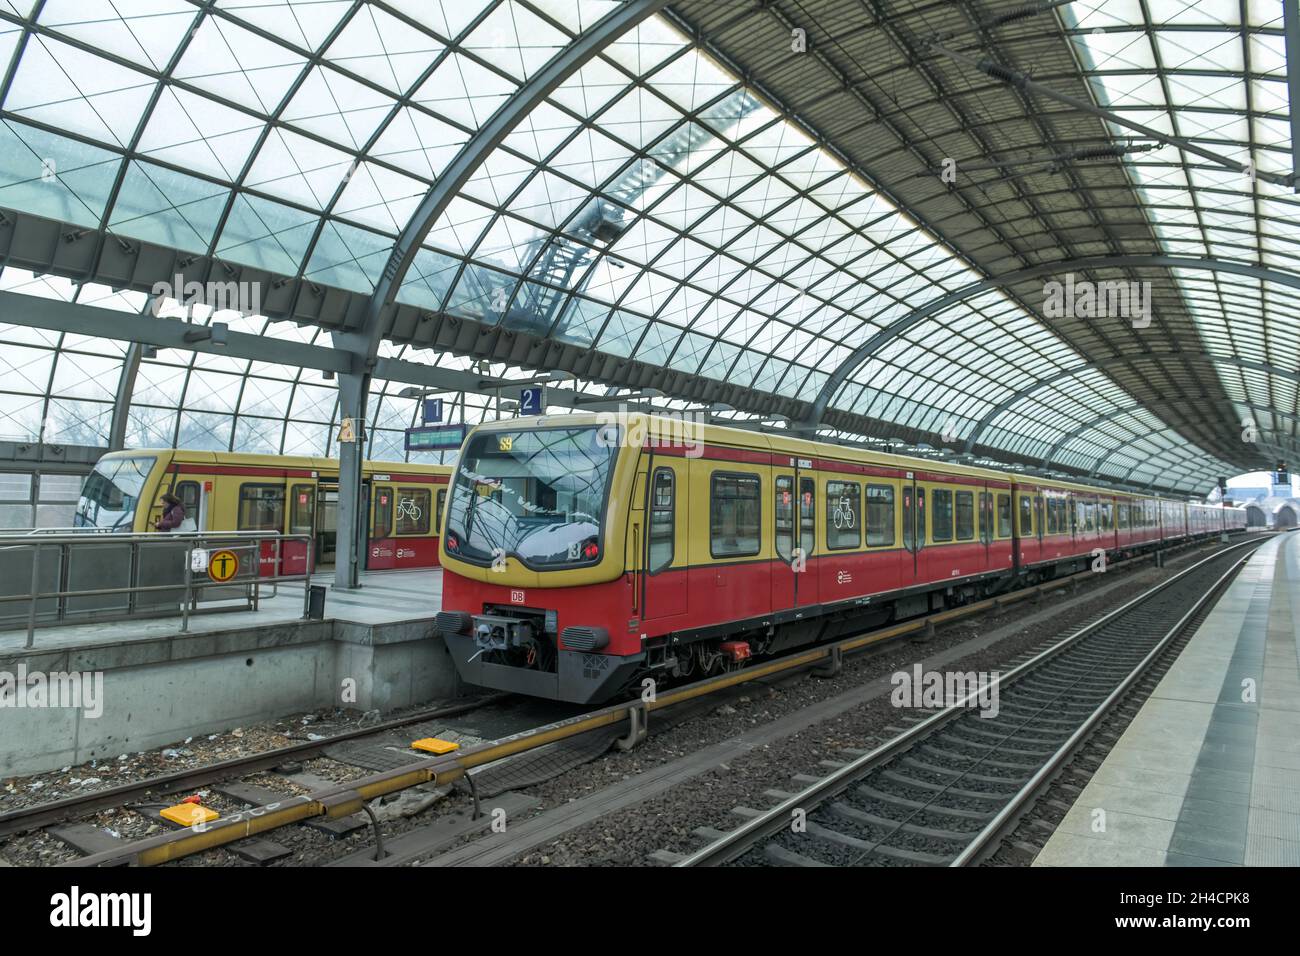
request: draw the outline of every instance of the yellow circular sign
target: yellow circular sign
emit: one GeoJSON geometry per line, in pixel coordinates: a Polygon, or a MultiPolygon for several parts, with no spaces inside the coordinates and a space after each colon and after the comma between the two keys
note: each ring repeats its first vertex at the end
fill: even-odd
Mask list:
{"type": "Polygon", "coordinates": [[[224,583],[232,579],[238,572],[240,564],[239,559],[233,551],[227,550],[219,550],[209,555],[208,568],[208,573],[211,579],[219,583],[224,583]]]}

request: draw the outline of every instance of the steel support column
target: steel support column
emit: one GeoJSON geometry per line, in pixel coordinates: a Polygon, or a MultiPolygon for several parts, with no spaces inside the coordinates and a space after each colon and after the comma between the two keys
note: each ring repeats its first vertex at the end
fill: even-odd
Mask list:
{"type": "Polygon", "coordinates": [[[118,451],[124,448],[129,416],[130,405],[143,354],[144,346],[138,342],[132,342],[126,352],[115,395],[115,399],[110,428],[109,451],[118,451]]]}
{"type": "Polygon", "coordinates": [[[1300,0],[1283,0],[1285,51],[1287,70],[1290,111],[1291,146],[1293,161],[1292,183],[1295,191],[1300,194],[1300,0]]]}

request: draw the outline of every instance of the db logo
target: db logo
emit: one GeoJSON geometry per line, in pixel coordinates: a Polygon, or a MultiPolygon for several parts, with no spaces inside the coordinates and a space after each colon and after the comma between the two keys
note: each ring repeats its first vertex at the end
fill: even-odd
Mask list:
{"type": "Polygon", "coordinates": [[[837,582],[840,584],[844,584],[851,583],[853,579],[851,572],[840,570],[837,575],[837,582]]]}
{"type": "Polygon", "coordinates": [[[525,590],[513,589],[511,591],[510,598],[511,602],[517,604],[521,604],[525,602],[525,590]]]}

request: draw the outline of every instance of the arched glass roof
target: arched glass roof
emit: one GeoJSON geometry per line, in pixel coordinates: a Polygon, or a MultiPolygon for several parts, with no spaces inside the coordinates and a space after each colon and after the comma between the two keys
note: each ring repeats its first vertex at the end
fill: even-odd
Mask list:
{"type": "MultiPolygon", "coordinates": [[[[781,99],[684,26],[692,15],[730,16],[740,30],[781,13],[688,2],[644,21],[589,60],[506,135],[430,228],[396,296],[397,303],[795,402],[811,400],[853,350],[914,310],[984,277],[982,267],[933,220],[911,216],[897,196],[781,99]]],[[[128,243],[138,241],[365,297],[373,291],[397,238],[437,179],[499,107],[619,3],[587,0],[0,0],[0,208],[128,243]]],[[[1132,482],[1191,488],[1238,469],[1168,424],[1167,416],[1098,367],[1086,346],[1040,318],[1017,290],[993,289],[929,316],[875,352],[832,398],[831,409],[916,434],[967,436],[980,429],[981,451],[1132,482]]],[[[1178,134],[1227,143],[1272,171],[1287,165],[1274,30],[1247,32],[1225,4],[1203,32],[1184,4],[1109,2],[1062,7],[1058,21],[1100,103],[1145,117],[1163,110],[1178,134]],[[1232,42],[1249,64],[1209,69],[1203,61],[1232,42]],[[1133,60],[1158,79],[1137,84],[1133,60]]],[[[328,454],[338,394],[317,372],[167,349],[141,362],[132,393],[127,442],[328,454]]],[[[1293,269],[1296,205],[1284,188],[1260,181],[1234,186],[1166,147],[1123,163],[1165,252],[1225,256],[1293,269]]],[[[2,432],[18,437],[72,433],[59,416],[74,406],[85,438],[104,437],[125,345],[15,329],[0,365],[28,371],[5,401],[2,432]]],[[[1210,353],[1275,365],[1297,330],[1294,300],[1263,280],[1188,271],[1174,280],[1210,353]]],[[[9,264],[3,288],[141,313],[146,295],[33,274],[9,264]]],[[[1295,382],[1226,364],[1215,367],[1238,413],[1295,408],[1295,382]]],[[[413,423],[415,403],[390,397],[402,383],[372,384],[373,457],[402,458],[401,429],[413,423]]],[[[232,329],[326,345],[325,327],[258,318],[229,320],[232,329]]],[[[416,346],[386,342],[381,353],[464,370],[472,360],[416,346]]],[[[1281,4],[1248,3],[1247,16],[1273,25],[1281,4]]],[[[470,397],[467,416],[483,415],[488,399],[470,397]]],[[[846,27],[825,2],[827,31],[846,27]]]]}

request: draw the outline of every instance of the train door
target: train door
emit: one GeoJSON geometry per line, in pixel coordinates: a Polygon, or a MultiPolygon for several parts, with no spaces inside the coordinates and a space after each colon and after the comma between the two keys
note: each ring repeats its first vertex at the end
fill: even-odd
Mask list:
{"type": "Polygon", "coordinates": [[[979,494],[979,528],[978,539],[983,548],[983,569],[988,570],[992,565],[991,546],[992,546],[994,522],[993,495],[989,490],[986,482],[979,494]]]}
{"type": "Polygon", "coordinates": [[[924,581],[921,553],[924,549],[926,536],[925,489],[917,484],[914,473],[906,472],[903,483],[903,538],[904,548],[900,555],[900,587],[905,588],[924,581]]]}
{"type": "Polygon", "coordinates": [[[799,538],[798,543],[803,570],[796,577],[796,604],[802,607],[814,606],[820,603],[820,583],[815,568],[817,507],[816,480],[813,475],[805,473],[805,468],[812,468],[811,460],[797,463],[795,477],[798,489],[799,538]]]}
{"type": "Polygon", "coordinates": [[[771,579],[771,605],[774,613],[797,607],[797,591],[801,574],[799,568],[796,531],[797,493],[797,472],[792,468],[773,468],[774,547],[776,559],[773,565],[771,579]]]}
{"type": "Polygon", "coordinates": [[[659,621],[685,614],[688,608],[688,500],[687,487],[688,465],[685,460],[656,459],[650,455],[650,477],[646,490],[646,526],[644,554],[641,562],[643,597],[641,618],[645,621],[659,621]]]}
{"type": "MultiPolygon", "coordinates": [[[[295,483],[290,486],[287,513],[287,534],[312,536],[313,532],[316,498],[316,492],[314,483],[295,483]]],[[[289,541],[282,544],[281,573],[290,574],[310,573],[313,548],[310,539],[307,543],[289,541]]]]}
{"type": "Polygon", "coordinates": [[[367,558],[365,566],[368,570],[389,570],[396,566],[396,544],[393,534],[393,525],[395,506],[395,489],[391,484],[376,482],[371,489],[372,507],[367,508],[369,520],[369,532],[367,536],[367,558]]]}
{"type": "Polygon", "coordinates": [[[338,486],[336,482],[321,482],[317,487],[317,503],[315,511],[314,539],[315,543],[315,562],[317,566],[331,566],[335,563],[337,547],[338,503],[338,486]]]}

